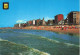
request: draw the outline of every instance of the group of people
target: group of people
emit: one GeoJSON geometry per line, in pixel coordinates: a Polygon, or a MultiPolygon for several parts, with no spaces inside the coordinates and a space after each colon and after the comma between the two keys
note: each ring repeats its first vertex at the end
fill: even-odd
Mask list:
{"type": "Polygon", "coordinates": [[[78,29],[78,27],[74,26],[60,26],[55,28],[61,28],[61,30],[73,29],[78,29]]]}

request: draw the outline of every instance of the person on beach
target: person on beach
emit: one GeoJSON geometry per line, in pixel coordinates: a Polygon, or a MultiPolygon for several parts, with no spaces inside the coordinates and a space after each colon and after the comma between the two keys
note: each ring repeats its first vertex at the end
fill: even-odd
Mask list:
{"type": "Polygon", "coordinates": [[[64,27],[65,26],[62,26],[62,31],[64,27]]]}

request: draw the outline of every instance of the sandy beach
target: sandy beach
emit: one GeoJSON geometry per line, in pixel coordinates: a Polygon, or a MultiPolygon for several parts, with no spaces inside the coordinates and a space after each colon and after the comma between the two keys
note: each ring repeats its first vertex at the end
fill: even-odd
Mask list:
{"type": "MultiPolygon", "coordinates": [[[[62,27],[54,26],[28,26],[26,27],[19,28],[15,27],[11,28],[14,29],[26,29],[39,30],[44,30],[56,32],[67,34],[68,33],[74,34],[78,34],[79,36],[79,32],[80,28],[76,28],[73,26],[64,27],[62,30],[62,27]]],[[[79,27],[79,26],[78,25],[78,27],[79,27]]]]}
{"type": "Polygon", "coordinates": [[[13,27],[1,28],[0,29],[24,29],[37,30],[44,30],[56,32],[61,33],[68,34],[68,33],[72,34],[76,34],[79,35],[79,30],[80,30],[79,25],[75,27],[79,27],[77,28],[76,28],[73,26],[63,27],[63,28],[59,26],[33,26],[21,27],[22,28],[17,27],[13,27]]]}

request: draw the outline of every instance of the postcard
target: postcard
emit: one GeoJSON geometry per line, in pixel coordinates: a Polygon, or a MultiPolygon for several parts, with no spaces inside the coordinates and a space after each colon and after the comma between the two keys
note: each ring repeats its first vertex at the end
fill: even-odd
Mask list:
{"type": "Polygon", "coordinates": [[[80,28],[80,16],[79,3],[80,1],[78,0],[0,0],[0,55],[79,55],[79,50],[80,46],[79,42],[80,34],[79,36],[80,30],[79,32],[80,28]]]}

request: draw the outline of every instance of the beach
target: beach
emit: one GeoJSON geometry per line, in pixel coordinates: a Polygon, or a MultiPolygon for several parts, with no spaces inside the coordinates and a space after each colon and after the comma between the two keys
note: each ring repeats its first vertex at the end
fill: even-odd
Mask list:
{"type": "Polygon", "coordinates": [[[79,29],[80,31],[79,24],[78,26],[74,27],[76,26],[71,26],[63,27],[63,28],[59,26],[29,26],[20,28],[16,27],[11,28],[14,29],[25,29],[38,30],[45,30],[49,31],[62,33],[67,34],[68,33],[72,34],[76,34],[79,35],[79,29]],[[77,27],[79,28],[76,28],[77,27]]]}

